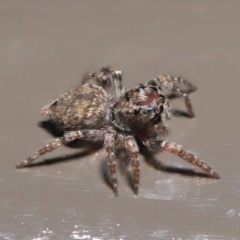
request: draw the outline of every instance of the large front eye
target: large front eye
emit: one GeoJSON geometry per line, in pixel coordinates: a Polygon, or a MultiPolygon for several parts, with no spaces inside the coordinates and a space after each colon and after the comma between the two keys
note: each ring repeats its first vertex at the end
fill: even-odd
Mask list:
{"type": "Polygon", "coordinates": [[[141,90],[145,88],[146,87],[142,84],[139,84],[137,88],[137,90],[141,90]]]}
{"type": "Polygon", "coordinates": [[[134,110],[134,115],[138,115],[140,112],[140,107],[134,110]]]}

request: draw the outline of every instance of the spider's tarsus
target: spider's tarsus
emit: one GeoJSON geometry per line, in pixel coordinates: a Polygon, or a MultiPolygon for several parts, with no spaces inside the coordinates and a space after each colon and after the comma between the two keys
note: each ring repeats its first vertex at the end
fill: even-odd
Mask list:
{"type": "Polygon", "coordinates": [[[114,196],[117,197],[119,196],[119,192],[117,191],[118,192],[114,192],[114,196]]]}
{"type": "Polygon", "coordinates": [[[194,118],[195,116],[195,114],[193,110],[191,105],[187,105],[188,107],[188,114],[190,118],[194,118]]]}
{"type": "Polygon", "coordinates": [[[134,193],[137,197],[139,193],[139,187],[134,187],[134,193]]]}
{"type": "Polygon", "coordinates": [[[23,161],[16,165],[16,168],[19,169],[26,167],[27,167],[27,161],[25,161],[27,160],[23,161]]]}
{"type": "Polygon", "coordinates": [[[194,113],[190,113],[192,114],[189,114],[190,119],[191,118],[195,118],[195,114],[194,113]]]}
{"type": "Polygon", "coordinates": [[[118,197],[119,195],[118,187],[117,186],[113,186],[113,192],[115,197],[118,197]]]}
{"type": "Polygon", "coordinates": [[[210,177],[214,179],[220,179],[220,177],[218,173],[213,170],[210,172],[210,177]]]}

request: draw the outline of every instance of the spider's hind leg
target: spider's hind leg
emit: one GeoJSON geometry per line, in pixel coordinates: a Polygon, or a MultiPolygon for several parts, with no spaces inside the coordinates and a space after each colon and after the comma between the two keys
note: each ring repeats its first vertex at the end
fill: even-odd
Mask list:
{"type": "Polygon", "coordinates": [[[21,168],[28,167],[31,163],[42,155],[43,155],[48,152],[50,152],[54,150],[64,144],[64,137],[60,137],[62,138],[58,138],[48,144],[37,152],[32,155],[32,156],[21,162],[16,166],[17,169],[21,168]]]}
{"type": "Polygon", "coordinates": [[[115,94],[118,99],[123,92],[124,91],[122,81],[122,71],[115,67],[110,66],[108,67],[103,67],[100,71],[91,73],[92,72],[85,74],[82,80],[82,83],[85,83],[91,79],[93,79],[97,81],[104,89],[112,93],[114,92],[115,94]]]}
{"type": "Polygon", "coordinates": [[[78,131],[74,131],[66,132],[63,136],[63,137],[55,139],[48,144],[37,152],[32,155],[32,156],[21,162],[15,167],[17,168],[23,168],[28,166],[34,161],[41,156],[56,149],[57,148],[70,142],[76,139],[93,140],[103,140],[103,131],[101,130],[80,130],[78,131]]]}

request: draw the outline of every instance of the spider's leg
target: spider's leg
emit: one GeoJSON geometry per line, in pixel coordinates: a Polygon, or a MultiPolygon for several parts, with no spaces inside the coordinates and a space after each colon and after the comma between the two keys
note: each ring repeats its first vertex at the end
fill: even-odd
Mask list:
{"type": "Polygon", "coordinates": [[[107,163],[109,171],[112,184],[113,190],[115,196],[118,196],[118,184],[116,172],[116,161],[114,149],[115,137],[116,133],[113,131],[108,131],[107,133],[106,131],[104,138],[105,138],[104,142],[107,155],[107,163]]]}
{"type": "Polygon", "coordinates": [[[139,154],[139,149],[136,140],[131,136],[127,136],[126,138],[125,136],[124,142],[125,148],[130,156],[132,168],[133,170],[133,185],[135,194],[138,195],[140,178],[140,171],[139,154]]]}
{"type": "Polygon", "coordinates": [[[97,81],[105,90],[112,93],[114,92],[115,94],[118,99],[123,92],[124,91],[122,81],[122,71],[114,67],[108,66],[110,67],[105,67],[101,69],[99,70],[101,71],[90,73],[92,72],[85,74],[82,80],[82,83],[86,83],[88,80],[93,79],[97,81]]]}
{"type": "Polygon", "coordinates": [[[97,83],[98,83],[107,90],[111,89],[112,86],[110,77],[107,71],[103,71],[101,70],[97,72],[89,72],[84,75],[82,79],[82,84],[84,84],[90,80],[93,79],[97,81],[97,83]]]}
{"type": "Polygon", "coordinates": [[[96,140],[103,140],[103,131],[101,130],[78,130],[80,131],[76,131],[66,132],[63,136],[63,137],[55,139],[40,150],[32,155],[32,156],[23,161],[16,166],[16,168],[22,168],[26,167],[31,164],[31,163],[42,155],[43,155],[48,152],[50,152],[61,146],[66,144],[74,140],[75,139],[96,140]]]}
{"type": "Polygon", "coordinates": [[[64,144],[63,141],[64,141],[64,137],[59,138],[53,140],[53,141],[49,143],[44,147],[37,152],[32,155],[32,156],[21,162],[15,167],[18,168],[22,168],[26,167],[31,164],[31,163],[42,155],[43,155],[48,152],[50,152],[54,150],[64,144]]]}
{"type": "Polygon", "coordinates": [[[191,164],[198,167],[209,174],[212,178],[220,179],[218,178],[220,178],[217,172],[190,152],[186,151],[179,145],[178,144],[166,141],[163,141],[151,139],[147,141],[146,142],[146,143],[149,148],[156,149],[156,147],[160,147],[159,148],[169,152],[170,153],[174,154],[189,162],[191,164]]]}
{"type": "Polygon", "coordinates": [[[192,118],[195,116],[190,100],[188,96],[188,93],[196,90],[196,87],[194,86],[186,80],[180,77],[175,77],[168,75],[159,75],[157,78],[150,80],[146,83],[149,85],[160,85],[160,87],[164,87],[171,91],[179,97],[184,101],[188,111],[189,116],[192,118]],[[180,89],[175,83],[179,83],[184,85],[187,87],[187,91],[185,92],[180,89]]]}
{"type": "Polygon", "coordinates": [[[167,77],[171,78],[171,80],[177,84],[184,85],[182,86],[186,87],[186,91],[183,91],[189,93],[193,92],[197,90],[197,87],[192,84],[187,80],[181,77],[169,76],[167,77]]]}
{"type": "Polygon", "coordinates": [[[114,89],[118,100],[120,96],[121,96],[124,91],[122,80],[122,71],[116,68],[111,68],[112,77],[114,89]]]}

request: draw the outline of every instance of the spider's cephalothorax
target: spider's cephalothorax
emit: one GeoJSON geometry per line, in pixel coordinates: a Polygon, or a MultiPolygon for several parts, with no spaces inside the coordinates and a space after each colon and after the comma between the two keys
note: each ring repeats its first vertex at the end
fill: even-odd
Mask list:
{"type": "Polygon", "coordinates": [[[169,119],[171,112],[170,107],[168,101],[162,93],[160,86],[156,86],[146,85],[141,84],[138,86],[128,91],[120,97],[118,101],[114,104],[113,109],[111,113],[111,120],[114,125],[118,128],[125,131],[138,131],[142,130],[147,129],[155,124],[163,122],[165,118],[169,119]]]}
{"type": "Polygon", "coordinates": [[[162,88],[164,87],[171,91],[185,102],[189,116],[194,118],[194,113],[187,93],[197,89],[185,79],[168,75],[161,75],[125,92],[123,88],[121,71],[113,67],[106,67],[97,72],[86,74],[82,80],[82,84],[62,95],[50,104],[42,108],[41,114],[53,120],[66,130],[63,136],[52,141],[39,151],[17,165],[17,168],[22,168],[27,166],[40,156],[76,139],[80,139],[93,141],[103,141],[105,146],[107,157],[107,161],[112,187],[115,195],[118,196],[118,191],[116,171],[116,148],[120,145],[124,148],[130,157],[133,173],[133,185],[135,194],[138,194],[140,176],[139,149],[137,141],[141,141],[146,146],[151,149],[162,149],[179,156],[190,163],[200,168],[207,173],[213,178],[219,178],[219,176],[214,170],[191,153],[186,151],[179,145],[165,141],[161,141],[159,137],[159,132],[168,132],[164,122],[171,118],[171,109],[168,100],[162,93],[162,88]],[[182,84],[188,89],[184,92],[177,86],[182,84]],[[86,83],[91,79],[96,80],[97,84],[92,84],[86,83]]]}

